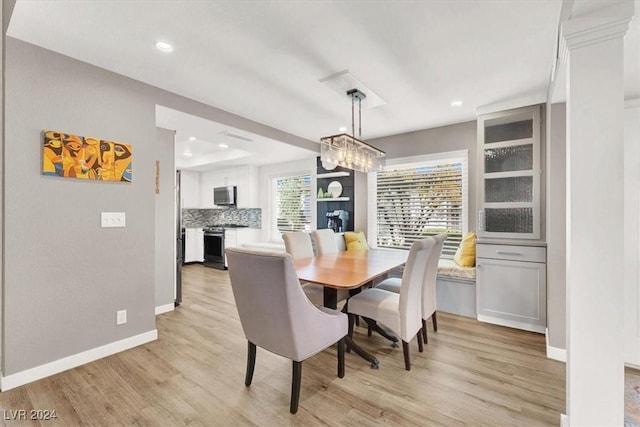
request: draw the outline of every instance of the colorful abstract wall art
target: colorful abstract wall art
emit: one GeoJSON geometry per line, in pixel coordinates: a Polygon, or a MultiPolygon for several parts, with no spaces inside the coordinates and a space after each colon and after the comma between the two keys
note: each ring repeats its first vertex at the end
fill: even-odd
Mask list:
{"type": "Polygon", "coordinates": [[[43,135],[43,175],[90,180],[124,182],[132,182],[132,145],[90,137],[86,137],[54,131],[44,130],[43,135]]]}

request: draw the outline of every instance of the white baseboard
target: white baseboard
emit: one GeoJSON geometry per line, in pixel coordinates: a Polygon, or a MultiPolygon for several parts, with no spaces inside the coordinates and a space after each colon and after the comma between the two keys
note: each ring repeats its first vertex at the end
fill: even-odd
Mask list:
{"type": "Polygon", "coordinates": [[[156,340],[158,336],[157,330],[156,329],[131,337],[82,352],[48,363],[13,374],[0,377],[0,390],[3,392],[34,381],[77,367],[122,351],[156,340]]]}
{"type": "Polygon", "coordinates": [[[553,347],[547,345],[546,350],[547,358],[548,358],[562,362],[566,362],[566,350],[564,349],[553,347]]]}
{"type": "Polygon", "coordinates": [[[477,314],[477,320],[480,321],[518,329],[521,329],[533,332],[544,334],[546,328],[543,326],[512,320],[503,319],[503,318],[485,315],[477,314]]]}
{"type": "Polygon", "coordinates": [[[167,304],[155,307],[155,315],[157,315],[172,311],[175,309],[175,304],[173,303],[169,303],[171,304],[167,304]]]}
{"type": "Polygon", "coordinates": [[[549,338],[548,327],[545,331],[546,351],[547,358],[548,358],[566,363],[566,349],[556,348],[558,347],[553,347],[549,345],[549,338]]]}
{"type": "Polygon", "coordinates": [[[563,427],[569,427],[569,417],[565,414],[561,414],[560,417],[560,426],[563,427]]]}

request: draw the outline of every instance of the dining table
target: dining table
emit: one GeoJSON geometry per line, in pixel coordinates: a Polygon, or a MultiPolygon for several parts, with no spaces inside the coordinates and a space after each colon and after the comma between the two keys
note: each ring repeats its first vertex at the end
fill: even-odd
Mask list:
{"type": "MultiPolygon", "coordinates": [[[[355,251],[346,251],[330,254],[325,254],[307,258],[295,259],[295,267],[298,277],[301,281],[314,283],[324,286],[324,306],[333,309],[337,308],[337,298],[338,290],[348,290],[350,295],[358,293],[363,286],[371,284],[376,279],[386,276],[388,272],[405,264],[408,256],[408,251],[401,250],[370,249],[355,251]]],[[[371,363],[371,368],[378,369],[379,363],[377,359],[353,342],[351,337],[347,337],[347,346],[360,356],[371,363]]],[[[384,331],[375,324],[367,323],[384,335],[384,331]]]]}

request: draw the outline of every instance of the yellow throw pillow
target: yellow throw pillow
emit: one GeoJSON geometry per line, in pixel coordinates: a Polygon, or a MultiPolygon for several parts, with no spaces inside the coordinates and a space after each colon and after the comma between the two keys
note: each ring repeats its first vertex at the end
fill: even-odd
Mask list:
{"type": "Polygon", "coordinates": [[[345,232],[344,237],[347,251],[365,251],[369,249],[364,232],[360,231],[361,232],[345,232]]]}
{"type": "Polygon", "coordinates": [[[456,264],[462,267],[474,267],[476,260],[476,245],[475,247],[476,233],[471,232],[464,236],[461,242],[459,247],[456,252],[453,259],[456,264]]]}

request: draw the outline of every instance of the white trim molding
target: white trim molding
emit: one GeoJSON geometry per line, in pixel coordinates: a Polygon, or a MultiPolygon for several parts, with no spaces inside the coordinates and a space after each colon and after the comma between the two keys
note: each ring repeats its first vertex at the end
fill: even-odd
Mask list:
{"type": "Polygon", "coordinates": [[[547,328],[545,332],[546,350],[546,354],[547,358],[555,360],[566,363],[566,349],[559,348],[557,347],[553,347],[549,345],[549,333],[547,328]]]}
{"type": "Polygon", "coordinates": [[[528,331],[533,332],[544,334],[545,332],[545,326],[534,325],[527,323],[508,319],[504,319],[499,317],[477,314],[477,320],[483,322],[489,323],[512,328],[520,329],[528,331]]]}
{"type": "Polygon", "coordinates": [[[47,377],[91,362],[129,349],[155,340],[159,337],[156,329],[150,331],[101,346],[48,363],[13,374],[0,377],[0,390],[3,392],[47,377]]]}
{"type": "Polygon", "coordinates": [[[483,105],[476,107],[476,116],[500,112],[507,110],[519,108],[546,103],[548,98],[547,90],[541,90],[539,91],[530,93],[526,95],[522,95],[514,98],[505,99],[489,104],[483,105]]]}
{"type": "Polygon", "coordinates": [[[640,98],[634,98],[626,100],[625,101],[625,109],[637,108],[640,107],[640,98]]]}
{"type": "Polygon", "coordinates": [[[172,311],[176,308],[174,303],[170,303],[168,304],[161,305],[155,307],[155,315],[157,315],[172,311]]]}
{"type": "Polygon", "coordinates": [[[560,348],[548,346],[547,344],[546,351],[547,358],[558,361],[566,363],[566,350],[560,348]]]}
{"type": "Polygon", "coordinates": [[[561,414],[560,417],[560,426],[563,427],[569,427],[569,419],[568,415],[565,414],[561,414]]]}

